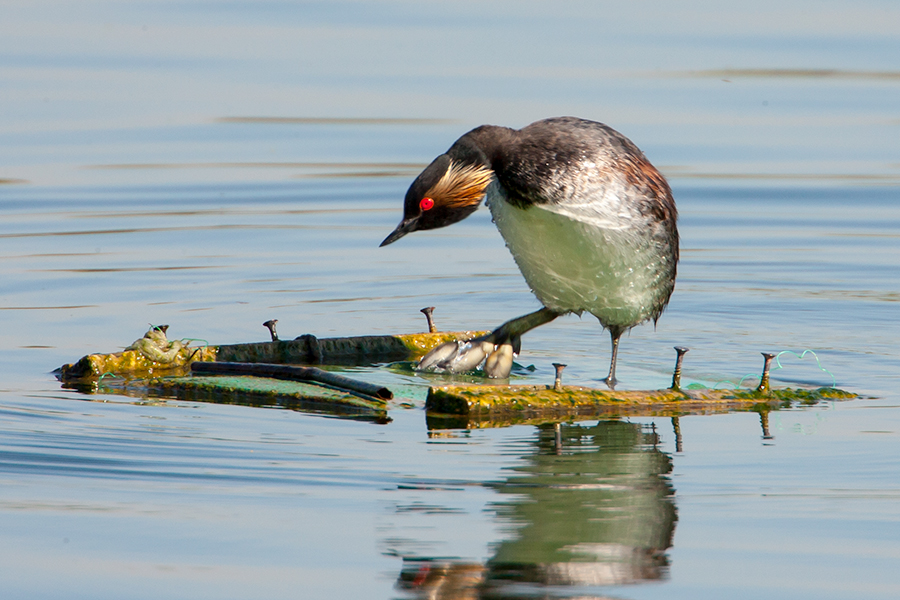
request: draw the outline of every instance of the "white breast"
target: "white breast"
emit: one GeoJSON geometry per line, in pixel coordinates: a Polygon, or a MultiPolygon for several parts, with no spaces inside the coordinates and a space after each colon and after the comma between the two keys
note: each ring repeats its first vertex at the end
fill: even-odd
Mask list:
{"type": "Polygon", "coordinates": [[[526,209],[520,209],[507,202],[501,188],[495,182],[488,190],[486,201],[493,218],[527,283],[543,305],[556,311],[581,313],[587,311],[596,316],[604,326],[614,325],[628,328],[651,318],[663,271],[658,250],[651,239],[649,223],[614,197],[585,206],[533,205],[526,209]]]}

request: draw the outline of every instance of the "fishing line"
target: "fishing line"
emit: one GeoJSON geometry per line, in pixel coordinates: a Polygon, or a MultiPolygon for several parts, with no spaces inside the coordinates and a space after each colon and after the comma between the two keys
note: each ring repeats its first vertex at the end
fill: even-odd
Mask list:
{"type": "MultiPolygon", "coordinates": [[[[832,372],[822,366],[820,359],[814,351],[810,349],[806,349],[800,354],[790,350],[785,350],[780,352],[775,355],[775,366],[770,371],[786,368],[780,362],[780,357],[784,354],[791,354],[799,359],[803,359],[807,354],[811,354],[815,358],[818,369],[824,372],[830,376],[832,380],[831,388],[836,387],[836,378],[832,372]]],[[[739,389],[747,379],[752,379],[761,380],[761,375],[753,373],[744,375],[736,384],[729,380],[721,380],[715,383],[711,389],[717,389],[720,385],[729,384],[733,385],[735,389],[739,389]]],[[[690,389],[702,389],[702,384],[697,383],[686,386],[690,389]]]]}
{"type": "Polygon", "coordinates": [[[832,388],[836,387],[836,379],[833,373],[832,373],[827,369],[823,367],[816,353],[810,349],[806,349],[799,355],[795,352],[788,350],[780,352],[775,356],[776,368],[779,369],[783,368],[780,362],[780,356],[787,353],[792,354],[799,359],[802,359],[807,353],[812,354],[816,361],[818,368],[829,375],[832,379],[832,388]]]}

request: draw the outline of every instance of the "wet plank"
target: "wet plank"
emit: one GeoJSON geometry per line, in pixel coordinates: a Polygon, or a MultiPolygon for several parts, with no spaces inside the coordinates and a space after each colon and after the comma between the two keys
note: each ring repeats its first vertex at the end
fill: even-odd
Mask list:
{"type": "Polygon", "coordinates": [[[98,378],[105,374],[129,376],[188,375],[192,363],[200,361],[288,364],[332,364],[349,365],[416,360],[433,348],[448,341],[468,339],[486,333],[479,331],[462,331],[373,336],[360,336],[320,339],[310,335],[301,336],[293,340],[278,340],[266,342],[183,348],[176,353],[174,358],[164,362],[152,360],[138,350],[127,350],[115,353],[86,355],[74,363],[63,365],[57,372],[61,380],[66,381],[98,378]]]}
{"type": "Polygon", "coordinates": [[[825,400],[850,399],[857,395],[834,388],[820,388],[812,390],[787,388],[765,390],[753,389],[669,389],[645,391],[615,391],[576,386],[516,385],[477,385],[466,384],[431,387],[425,404],[428,415],[436,424],[442,418],[457,424],[462,421],[474,423],[494,422],[501,424],[532,422],[555,418],[574,416],[673,416],[727,412],[738,410],[753,410],[782,408],[797,404],[812,404],[825,400]]]}

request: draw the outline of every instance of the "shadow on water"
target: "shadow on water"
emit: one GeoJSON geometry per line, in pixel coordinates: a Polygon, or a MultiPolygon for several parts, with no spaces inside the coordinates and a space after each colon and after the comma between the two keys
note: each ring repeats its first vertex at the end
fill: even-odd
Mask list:
{"type": "Polygon", "coordinates": [[[491,557],[483,564],[436,558],[406,557],[396,586],[416,598],[512,598],[541,596],[548,586],[575,587],[554,590],[553,597],[585,596],[585,586],[609,586],[667,579],[669,564],[667,550],[671,549],[677,515],[671,478],[672,457],[659,450],[656,431],[640,424],[611,420],[592,424],[550,424],[539,426],[530,451],[507,479],[493,486],[503,499],[491,505],[497,519],[508,527],[509,538],[496,544],[491,557]]]}

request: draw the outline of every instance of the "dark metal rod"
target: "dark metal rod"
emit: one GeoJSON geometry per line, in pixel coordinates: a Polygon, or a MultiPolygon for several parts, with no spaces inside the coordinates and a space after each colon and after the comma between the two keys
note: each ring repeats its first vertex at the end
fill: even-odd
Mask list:
{"type": "Polygon", "coordinates": [[[557,392],[563,389],[562,382],[561,378],[563,369],[567,366],[566,364],[556,363],[552,363],[555,369],[555,375],[554,388],[557,392]]]}
{"type": "Polygon", "coordinates": [[[193,373],[214,374],[235,374],[268,377],[297,381],[313,381],[330,385],[342,389],[357,392],[371,396],[381,400],[389,400],[393,398],[393,394],[388,388],[352,379],[314,367],[260,363],[214,362],[193,362],[191,368],[193,373]]]}
{"type": "Polygon", "coordinates": [[[776,355],[773,353],[762,352],[764,359],[764,366],[759,385],[756,391],[763,392],[768,392],[770,388],[769,374],[771,361],[776,355]]]}
{"type": "Polygon", "coordinates": [[[673,348],[676,350],[677,354],[676,364],[674,369],[671,389],[676,390],[680,390],[680,386],[682,370],[682,365],[684,356],[689,350],[688,348],[677,346],[673,348]]]}
{"type": "Polygon", "coordinates": [[[435,333],[438,331],[435,323],[433,317],[433,312],[436,307],[426,307],[421,309],[420,313],[421,312],[426,316],[428,329],[429,333],[435,333]]]}

